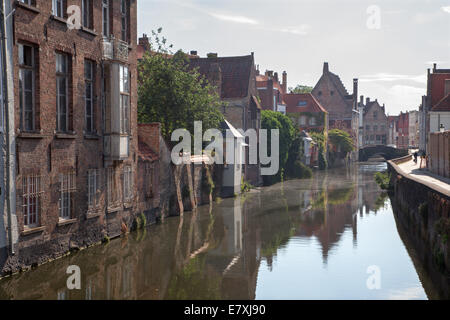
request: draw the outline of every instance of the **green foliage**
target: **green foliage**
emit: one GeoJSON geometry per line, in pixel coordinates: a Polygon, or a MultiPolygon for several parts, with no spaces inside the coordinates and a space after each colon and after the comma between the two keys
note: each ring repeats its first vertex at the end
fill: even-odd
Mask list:
{"type": "Polygon", "coordinates": [[[380,187],[380,188],[384,190],[388,190],[392,189],[390,184],[391,176],[386,172],[377,172],[374,176],[374,178],[376,182],[380,187]]]}
{"type": "Polygon", "coordinates": [[[294,162],[294,169],[291,177],[293,178],[302,179],[308,179],[312,177],[312,170],[304,164],[303,163],[302,161],[298,160],[294,162]]]}
{"type": "Polygon", "coordinates": [[[334,151],[339,151],[344,154],[347,155],[347,154],[355,149],[352,138],[351,137],[348,133],[342,130],[336,129],[334,129],[329,131],[328,136],[329,142],[337,149],[334,151]]]}
{"type": "MultiPolygon", "coordinates": [[[[279,129],[280,135],[279,140],[280,144],[279,148],[280,162],[280,168],[279,173],[275,176],[264,176],[264,183],[267,185],[273,184],[281,181],[281,175],[282,169],[285,169],[287,161],[288,161],[289,151],[295,135],[295,129],[290,118],[282,113],[269,110],[263,110],[261,113],[261,128],[264,129],[270,130],[273,129],[279,129]]],[[[270,153],[271,151],[271,136],[269,131],[268,134],[268,147],[270,153]]]]}
{"type": "Polygon", "coordinates": [[[289,151],[288,160],[286,166],[286,172],[289,177],[295,177],[295,162],[298,160],[303,160],[304,152],[304,144],[303,139],[300,134],[301,133],[297,131],[295,135],[289,151]]]}
{"type": "Polygon", "coordinates": [[[302,85],[298,85],[294,88],[290,87],[289,89],[290,93],[299,94],[307,93],[311,93],[313,91],[313,87],[302,85]]]}
{"type": "Polygon", "coordinates": [[[319,150],[318,159],[319,169],[322,170],[326,170],[328,167],[328,163],[326,155],[326,139],[324,134],[322,133],[314,132],[310,132],[311,137],[313,140],[318,146],[319,150]]]}
{"type": "Polygon", "coordinates": [[[242,176],[241,183],[241,193],[245,193],[250,191],[250,190],[254,188],[253,184],[252,186],[247,180],[246,182],[242,176]]]}
{"type": "Polygon", "coordinates": [[[147,221],[146,217],[144,213],[141,213],[140,217],[141,219],[142,226],[144,229],[147,225],[147,221]]]}
{"type": "Polygon", "coordinates": [[[184,128],[193,133],[194,121],[203,121],[203,131],[212,128],[218,128],[224,117],[218,108],[223,105],[215,89],[197,71],[189,68],[187,55],[181,51],[172,56],[167,55],[170,53],[165,38],[160,39],[161,28],[157,32],[153,32],[152,45],[152,53],[147,52],[139,63],[138,110],[138,119],[140,123],[161,122],[161,132],[165,140],[171,145],[171,135],[174,130],[184,128]]]}

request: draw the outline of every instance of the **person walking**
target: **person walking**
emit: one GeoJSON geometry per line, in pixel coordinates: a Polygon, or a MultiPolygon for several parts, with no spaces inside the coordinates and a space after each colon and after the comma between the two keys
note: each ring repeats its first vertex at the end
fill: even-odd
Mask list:
{"type": "Polygon", "coordinates": [[[418,151],[414,152],[413,157],[414,155],[414,161],[416,165],[418,161],[418,152],[416,152],[418,151]]]}

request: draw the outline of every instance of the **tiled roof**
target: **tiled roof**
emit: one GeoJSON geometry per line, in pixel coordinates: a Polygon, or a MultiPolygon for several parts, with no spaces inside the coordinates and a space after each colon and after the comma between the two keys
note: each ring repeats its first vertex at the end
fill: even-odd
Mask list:
{"type": "Polygon", "coordinates": [[[137,152],[140,159],[140,160],[144,161],[148,161],[153,162],[158,160],[159,159],[159,155],[153,151],[150,147],[139,138],[138,139],[138,152],[137,152]]]}
{"type": "Polygon", "coordinates": [[[283,95],[283,99],[287,106],[286,111],[287,113],[310,112],[319,112],[328,113],[324,107],[317,101],[313,95],[309,93],[303,94],[287,94],[283,95]],[[298,106],[300,101],[306,102],[306,106],[298,106]]]}
{"type": "Polygon", "coordinates": [[[446,96],[433,107],[431,111],[450,111],[450,94],[446,94],[448,95],[446,96]]]}
{"type": "Polygon", "coordinates": [[[207,78],[209,74],[211,65],[217,63],[220,68],[222,77],[221,90],[221,98],[225,99],[238,98],[243,98],[248,96],[249,87],[251,72],[254,65],[253,55],[248,56],[230,57],[208,58],[196,58],[190,60],[190,66],[194,68],[198,68],[199,73],[207,78]]]}

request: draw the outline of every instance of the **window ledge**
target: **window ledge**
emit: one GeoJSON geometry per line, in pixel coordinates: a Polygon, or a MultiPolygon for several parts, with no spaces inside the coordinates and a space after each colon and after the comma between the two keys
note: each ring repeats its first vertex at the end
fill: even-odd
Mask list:
{"type": "Polygon", "coordinates": [[[25,236],[37,233],[42,233],[47,228],[44,226],[40,227],[32,228],[29,229],[27,228],[20,234],[23,236],[25,236]]]}
{"type": "Polygon", "coordinates": [[[52,20],[57,21],[61,23],[62,23],[67,26],[67,22],[66,19],[56,16],[52,14],[51,17],[52,20]]]}
{"type": "Polygon", "coordinates": [[[55,137],[58,139],[76,139],[76,133],[57,133],[56,132],[55,137]]]}
{"type": "Polygon", "coordinates": [[[109,213],[113,213],[121,211],[123,208],[123,206],[121,205],[119,206],[111,207],[107,208],[107,212],[109,213]]]}
{"type": "Polygon", "coordinates": [[[97,35],[98,37],[98,33],[91,29],[86,27],[82,26],[80,30],[86,33],[96,37],[97,35]]]}
{"type": "Polygon", "coordinates": [[[18,134],[18,138],[25,139],[42,139],[46,137],[41,133],[37,132],[36,132],[22,132],[18,134]]]}
{"type": "Polygon", "coordinates": [[[59,220],[58,225],[59,227],[68,225],[73,224],[77,222],[77,219],[74,219],[62,220],[63,219],[59,220]]]}
{"type": "Polygon", "coordinates": [[[102,214],[102,212],[98,211],[88,211],[86,214],[86,219],[88,220],[100,217],[102,214]]]}
{"type": "Polygon", "coordinates": [[[100,140],[101,138],[101,136],[96,134],[85,134],[84,137],[86,140],[100,140]]]}
{"type": "Polygon", "coordinates": [[[40,13],[40,11],[37,7],[26,4],[21,2],[17,0],[15,2],[16,7],[17,6],[35,13],[40,13]]]}

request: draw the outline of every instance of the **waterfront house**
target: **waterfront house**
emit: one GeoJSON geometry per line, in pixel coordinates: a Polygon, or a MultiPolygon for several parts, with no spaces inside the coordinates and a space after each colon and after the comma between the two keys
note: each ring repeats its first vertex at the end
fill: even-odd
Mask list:
{"type": "Polygon", "coordinates": [[[14,1],[14,46],[13,51],[14,69],[15,133],[16,145],[15,172],[18,244],[16,252],[3,267],[4,272],[14,271],[22,266],[40,263],[73,249],[96,243],[107,237],[116,237],[130,228],[135,214],[137,160],[137,65],[136,54],[137,22],[137,0],[121,0],[85,1],[79,0],[70,2],[64,1],[14,1]],[[81,27],[69,28],[66,11],[68,4],[78,5],[83,11],[81,27]]]}
{"type": "Polygon", "coordinates": [[[377,99],[371,102],[370,98],[366,98],[366,103],[363,109],[363,146],[376,145],[387,145],[388,141],[388,119],[385,111],[385,105],[380,105],[377,99]]]}
{"type": "Polygon", "coordinates": [[[283,78],[281,83],[277,72],[270,71],[266,71],[264,75],[260,75],[258,69],[257,71],[256,82],[262,109],[267,110],[277,111],[286,114],[286,104],[283,99],[283,97],[287,92],[287,73],[285,70],[282,75],[283,78]]]}

